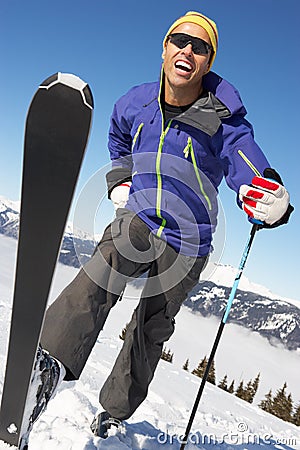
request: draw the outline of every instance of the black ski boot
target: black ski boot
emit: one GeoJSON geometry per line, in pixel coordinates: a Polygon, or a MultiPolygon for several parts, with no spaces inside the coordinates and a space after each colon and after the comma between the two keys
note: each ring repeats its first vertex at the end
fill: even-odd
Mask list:
{"type": "Polygon", "coordinates": [[[55,395],[58,387],[65,375],[65,369],[61,363],[51,356],[43,349],[39,345],[38,349],[28,396],[26,409],[24,414],[23,427],[23,432],[19,449],[25,450],[27,448],[29,436],[33,426],[40,416],[46,409],[49,402],[55,395]]]}
{"type": "Polygon", "coordinates": [[[45,410],[50,399],[55,396],[58,386],[64,377],[65,375],[65,370],[61,363],[60,363],[47,352],[39,346],[36,361],[34,368],[33,376],[31,384],[32,386],[36,384],[38,388],[36,394],[36,403],[30,419],[33,424],[45,410]]]}
{"type": "Polygon", "coordinates": [[[90,427],[94,435],[102,438],[105,439],[108,437],[108,430],[113,426],[117,428],[119,428],[122,424],[122,422],[118,419],[111,417],[111,416],[107,411],[103,411],[98,415],[96,415],[90,427]]]}

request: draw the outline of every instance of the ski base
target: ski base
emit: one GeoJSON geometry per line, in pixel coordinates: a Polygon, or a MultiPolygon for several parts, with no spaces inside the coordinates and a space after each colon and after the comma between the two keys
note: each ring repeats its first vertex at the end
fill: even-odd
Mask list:
{"type": "Polygon", "coordinates": [[[25,131],[22,189],[20,223],[14,295],[8,354],[0,413],[0,439],[12,445],[19,446],[21,437],[24,441],[28,427],[23,421],[28,389],[30,383],[50,288],[69,211],[89,134],[93,105],[92,95],[88,85],[75,75],[58,73],[43,82],[35,94],[28,112],[25,131]]]}

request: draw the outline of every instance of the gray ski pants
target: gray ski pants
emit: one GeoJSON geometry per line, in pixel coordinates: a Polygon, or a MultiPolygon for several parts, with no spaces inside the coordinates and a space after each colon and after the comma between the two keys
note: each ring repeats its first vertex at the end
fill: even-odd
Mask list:
{"type": "Polygon", "coordinates": [[[47,311],[41,339],[42,346],[63,363],[67,371],[66,380],[78,379],[110,311],[122,294],[127,282],[148,271],[148,277],[138,305],[133,314],[127,330],[125,340],[111,373],[101,389],[100,396],[100,403],[112,416],[121,420],[129,418],[146,397],[148,388],[161,355],[164,342],[168,340],[174,331],[175,317],[188,293],[198,282],[200,274],[208,258],[194,258],[180,255],[163,240],[156,237],[139,217],[122,207],[117,211],[117,217],[106,229],[101,240],[89,262],[81,269],[76,277],[63,291],[47,311]]]}

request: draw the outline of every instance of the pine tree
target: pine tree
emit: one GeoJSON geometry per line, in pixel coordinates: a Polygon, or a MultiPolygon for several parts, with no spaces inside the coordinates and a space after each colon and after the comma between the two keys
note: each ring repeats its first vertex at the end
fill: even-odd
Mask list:
{"type": "Polygon", "coordinates": [[[255,395],[258,389],[260,380],[260,373],[258,373],[258,374],[254,380],[252,384],[252,387],[254,394],[255,395]]]}
{"type": "Polygon", "coordinates": [[[273,400],[273,404],[272,413],[276,416],[286,421],[292,421],[292,416],[293,404],[291,394],[287,395],[286,393],[287,383],[285,382],[282,388],[278,390],[273,400]]]}
{"type": "Polygon", "coordinates": [[[235,395],[240,398],[243,399],[244,397],[244,381],[242,380],[239,385],[236,391],[235,395]]]}
{"type": "Polygon", "coordinates": [[[216,380],[215,367],[215,363],[213,359],[211,365],[208,375],[207,380],[207,381],[214,385],[216,385],[216,380]]]}
{"type": "Polygon", "coordinates": [[[218,387],[226,391],[228,391],[228,387],[227,380],[228,379],[227,374],[225,374],[222,380],[219,382],[218,387]]]}
{"type": "Polygon", "coordinates": [[[291,393],[290,393],[287,398],[287,405],[285,413],[285,420],[289,422],[293,422],[293,402],[291,393]]]}
{"type": "Polygon", "coordinates": [[[246,386],[244,388],[244,381],[241,381],[236,391],[236,396],[250,403],[253,403],[254,397],[257,391],[259,384],[260,374],[258,374],[254,380],[249,380],[246,386]]]}
{"type": "Polygon", "coordinates": [[[171,353],[170,349],[166,350],[166,348],[164,348],[161,355],[161,359],[162,359],[168,362],[172,363],[173,361],[173,359],[174,353],[171,353]]]}
{"type": "Polygon", "coordinates": [[[252,403],[253,400],[252,395],[252,380],[249,380],[245,388],[243,390],[243,394],[241,398],[242,398],[246,401],[250,403],[252,403]]]}
{"type": "Polygon", "coordinates": [[[188,371],[189,371],[189,359],[187,359],[182,368],[183,370],[188,371]]]}
{"type": "Polygon", "coordinates": [[[294,414],[293,412],[292,421],[295,425],[300,426],[300,403],[296,408],[294,414]]]}
{"type": "Polygon", "coordinates": [[[265,398],[260,402],[258,406],[263,410],[269,413],[272,413],[273,407],[273,401],[272,394],[272,390],[270,390],[265,396],[265,398]]]}
{"type": "Polygon", "coordinates": [[[252,403],[257,392],[259,386],[260,378],[260,373],[258,373],[256,377],[251,384],[251,389],[249,402],[252,403]]]}
{"type": "Polygon", "coordinates": [[[233,392],[234,394],[235,385],[234,387],[235,382],[233,379],[228,389],[228,392],[232,394],[233,392]]]}
{"type": "Polygon", "coordinates": [[[122,330],[120,336],[119,334],[119,338],[122,340],[125,340],[125,338],[128,326],[128,322],[126,325],[122,330]]]}
{"type": "Polygon", "coordinates": [[[203,377],[207,363],[207,360],[206,355],[200,362],[198,365],[198,367],[192,371],[192,375],[193,374],[201,378],[203,378],[203,377]]]}
{"type": "MultiPolygon", "coordinates": [[[[206,355],[200,362],[198,365],[198,367],[192,371],[192,375],[193,374],[201,378],[203,378],[207,364],[208,361],[206,355]]],[[[207,381],[213,384],[216,384],[215,367],[214,361],[212,361],[211,368],[210,368],[208,376],[207,381]]]]}

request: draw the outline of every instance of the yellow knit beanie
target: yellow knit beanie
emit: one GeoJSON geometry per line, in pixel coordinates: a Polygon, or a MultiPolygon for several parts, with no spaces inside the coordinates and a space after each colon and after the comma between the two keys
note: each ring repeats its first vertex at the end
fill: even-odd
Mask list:
{"type": "Polygon", "coordinates": [[[174,29],[178,26],[183,23],[193,23],[198,25],[205,29],[209,36],[213,49],[213,53],[210,60],[209,71],[216,56],[218,45],[218,32],[217,28],[216,23],[204,15],[194,11],[189,11],[183,16],[176,20],[171,26],[166,34],[163,42],[163,46],[165,47],[168,35],[171,34],[174,29]]]}

